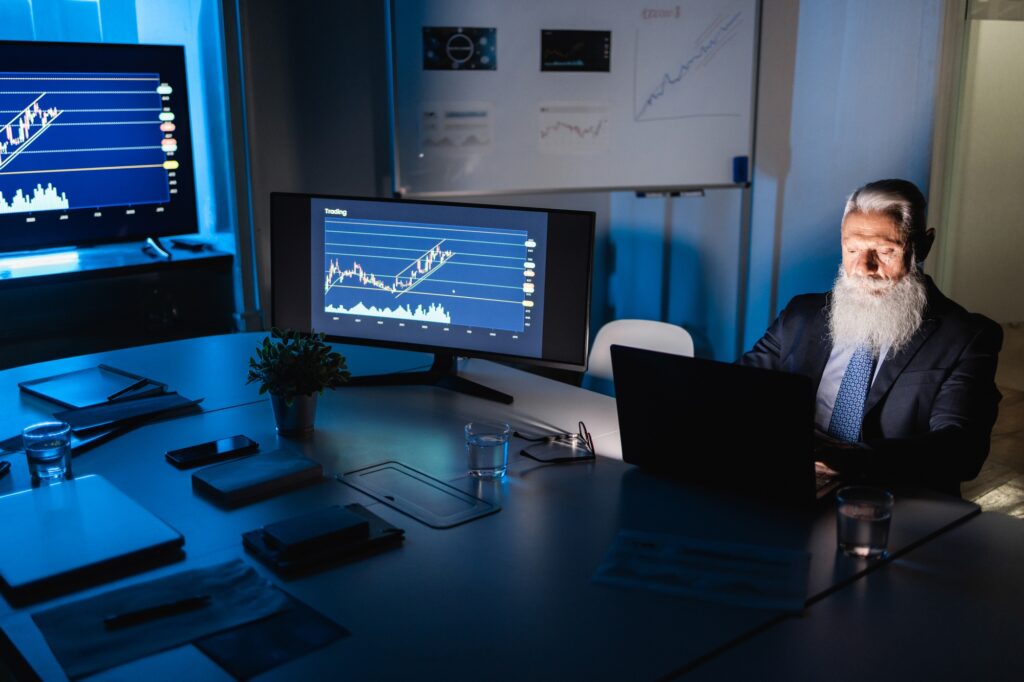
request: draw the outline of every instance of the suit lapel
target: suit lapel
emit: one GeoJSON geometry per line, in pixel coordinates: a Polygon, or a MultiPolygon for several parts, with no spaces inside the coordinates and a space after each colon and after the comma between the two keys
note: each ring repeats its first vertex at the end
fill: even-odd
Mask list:
{"type": "Polygon", "coordinates": [[[821,309],[811,324],[804,342],[805,347],[799,355],[805,364],[804,371],[799,372],[812,378],[816,392],[832,349],[832,344],[827,330],[828,310],[828,302],[831,298],[826,298],[826,303],[821,309]]]}
{"type": "Polygon", "coordinates": [[[938,318],[930,317],[923,320],[921,325],[908,344],[899,352],[885,359],[870,389],[865,405],[863,414],[867,415],[888,392],[902,371],[939,324],[938,318]]]}

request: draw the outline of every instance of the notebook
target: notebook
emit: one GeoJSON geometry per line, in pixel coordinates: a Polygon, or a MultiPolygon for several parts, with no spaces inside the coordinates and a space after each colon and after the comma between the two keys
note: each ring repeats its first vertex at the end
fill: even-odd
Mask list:
{"type": "Polygon", "coordinates": [[[192,475],[192,484],[194,492],[224,507],[237,507],[264,499],[321,480],[323,475],[322,465],[314,460],[283,450],[269,451],[201,469],[192,475]]]}

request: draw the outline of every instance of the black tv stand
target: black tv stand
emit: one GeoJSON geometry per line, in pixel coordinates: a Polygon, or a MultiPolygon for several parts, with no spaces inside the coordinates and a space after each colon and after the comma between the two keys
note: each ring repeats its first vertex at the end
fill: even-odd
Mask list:
{"type": "Polygon", "coordinates": [[[505,404],[513,404],[513,396],[458,376],[455,355],[444,353],[435,353],[432,366],[427,371],[413,372],[399,372],[387,374],[352,377],[346,385],[352,386],[432,385],[468,395],[505,404]]]}

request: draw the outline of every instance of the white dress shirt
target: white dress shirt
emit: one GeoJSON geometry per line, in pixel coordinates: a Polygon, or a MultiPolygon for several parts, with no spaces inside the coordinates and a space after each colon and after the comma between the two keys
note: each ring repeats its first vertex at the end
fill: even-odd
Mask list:
{"type": "MultiPolygon", "coordinates": [[[[815,423],[818,429],[827,433],[835,403],[842,379],[848,364],[856,349],[856,345],[833,346],[831,354],[825,366],[817,392],[815,411],[815,423]]],[[[888,345],[881,349],[872,378],[873,383],[887,355],[889,349],[888,345]]]]}

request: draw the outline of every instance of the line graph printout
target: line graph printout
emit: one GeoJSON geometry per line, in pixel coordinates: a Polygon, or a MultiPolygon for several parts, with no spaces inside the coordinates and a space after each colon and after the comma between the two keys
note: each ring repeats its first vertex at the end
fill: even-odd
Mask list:
{"type": "Polygon", "coordinates": [[[539,121],[538,140],[540,152],[546,154],[580,154],[606,152],[609,147],[610,127],[608,105],[601,103],[573,102],[542,102],[539,108],[539,121]]]}
{"type": "Polygon", "coordinates": [[[739,117],[743,112],[745,91],[729,80],[739,61],[747,60],[741,41],[736,39],[744,24],[754,20],[748,11],[722,3],[721,9],[702,13],[690,12],[691,21],[653,22],[636,29],[634,72],[634,116],[636,121],[643,121],[701,116],[726,116],[739,117]]]}
{"type": "Polygon", "coordinates": [[[421,113],[421,137],[420,142],[425,154],[456,155],[469,156],[483,154],[489,150],[493,138],[491,105],[486,102],[444,102],[425,105],[421,113]]]}
{"type": "Polygon", "coordinates": [[[177,163],[173,158],[177,148],[173,108],[168,105],[173,88],[153,73],[0,72],[0,214],[167,203],[176,192],[174,178],[177,163]]]}
{"type": "Polygon", "coordinates": [[[472,209],[439,221],[437,214],[426,219],[396,214],[395,204],[379,204],[391,210],[389,215],[376,215],[370,210],[344,207],[341,202],[336,206],[324,206],[314,220],[322,220],[323,249],[320,288],[322,308],[314,317],[323,317],[334,334],[344,335],[344,328],[358,328],[358,336],[379,333],[386,339],[425,343],[440,337],[458,336],[461,344],[471,343],[474,333],[489,348],[504,342],[511,351],[522,354],[540,350],[539,336],[542,307],[543,257],[544,215],[510,210],[499,213],[520,214],[526,218],[497,228],[492,221],[474,225],[472,209]]]}

